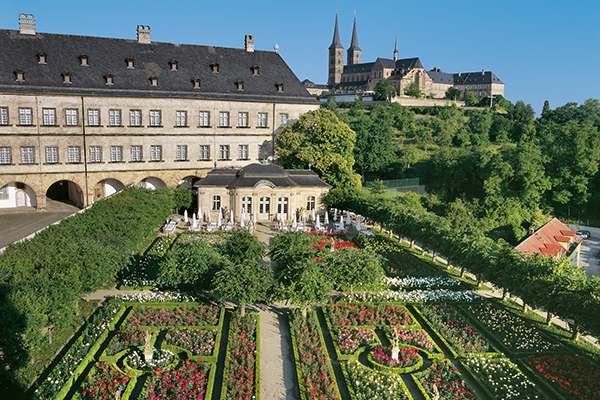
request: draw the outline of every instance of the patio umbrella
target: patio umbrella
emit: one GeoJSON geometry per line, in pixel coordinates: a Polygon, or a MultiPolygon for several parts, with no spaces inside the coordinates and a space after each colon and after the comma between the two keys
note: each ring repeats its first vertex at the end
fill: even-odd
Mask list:
{"type": "Polygon", "coordinates": [[[203,218],[203,216],[200,206],[198,209],[197,216],[198,220],[199,218],[199,223],[201,223],[203,218]]]}
{"type": "Polygon", "coordinates": [[[362,229],[361,222],[361,216],[359,216],[361,215],[357,216],[357,230],[361,230],[362,229]]]}
{"type": "Polygon", "coordinates": [[[206,213],[206,221],[209,226],[211,221],[210,219],[210,211],[206,213]]]}
{"type": "Polygon", "coordinates": [[[222,223],[222,218],[223,220],[221,209],[218,216],[217,225],[219,227],[221,227],[222,223]]]}
{"type": "Polygon", "coordinates": [[[192,224],[192,228],[196,228],[197,223],[196,214],[197,213],[193,213],[192,224]]]}
{"type": "Polygon", "coordinates": [[[222,222],[223,218],[223,211],[221,207],[219,210],[219,217],[221,220],[222,222]]]}
{"type": "Polygon", "coordinates": [[[257,222],[257,218],[256,213],[253,213],[252,216],[253,223],[255,226],[257,222]]]}
{"type": "Polygon", "coordinates": [[[315,221],[314,219],[315,223],[315,230],[321,230],[320,223],[320,221],[318,217],[315,221]]]}
{"type": "Polygon", "coordinates": [[[350,225],[351,223],[351,217],[349,211],[347,214],[347,222],[346,220],[347,225],[350,225]]]}
{"type": "Polygon", "coordinates": [[[334,209],[334,215],[333,220],[336,221],[337,219],[337,209],[334,209]]]}
{"type": "Polygon", "coordinates": [[[244,221],[245,217],[245,209],[243,206],[241,209],[241,221],[244,221]]]}
{"type": "Polygon", "coordinates": [[[306,223],[307,218],[305,212],[303,209],[301,220],[303,224],[307,224],[306,223]]]}
{"type": "Polygon", "coordinates": [[[292,213],[292,228],[297,228],[296,214],[294,213],[292,213]]]}
{"type": "Polygon", "coordinates": [[[329,223],[328,211],[325,212],[324,223],[326,225],[330,224],[329,223]]]}
{"type": "Polygon", "coordinates": [[[344,218],[340,218],[339,229],[340,230],[344,230],[344,218]]]}
{"type": "Polygon", "coordinates": [[[234,221],[234,214],[232,209],[230,212],[230,216],[229,223],[232,223],[233,225],[234,221]]]}
{"type": "Polygon", "coordinates": [[[315,223],[316,219],[315,209],[313,207],[312,214],[312,222],[315,223]]]}
{"type": "Polygon", "coordinates": [[[188,214],[187,210],[184,210],[184,222],[187,223],[188,223],[188,214]]]}
{"type": "Polygon", "coordinates": [[[242,216],[240,223],[240,227],[242,228],[246,227],[245,226],[243,215],[242,216]]]}

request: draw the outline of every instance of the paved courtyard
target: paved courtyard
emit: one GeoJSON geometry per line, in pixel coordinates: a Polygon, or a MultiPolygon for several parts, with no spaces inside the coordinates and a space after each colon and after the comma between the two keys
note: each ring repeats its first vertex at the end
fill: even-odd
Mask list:
{"type": "Polygon", "coordinates": [[[600,228],[589,227],[583,226],[569,225],[569,228],[575,230],[587,230],[591,232],[591,237],[583,241],[581,245],[580,262],[580,267],[585,269],[588,277],[596,276],[600,277],[600,258],[598,254],[600,251],[600,228]]]}

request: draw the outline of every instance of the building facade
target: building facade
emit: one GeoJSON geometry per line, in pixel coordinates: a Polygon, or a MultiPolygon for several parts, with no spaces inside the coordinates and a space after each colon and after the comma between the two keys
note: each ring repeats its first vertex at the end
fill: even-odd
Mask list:
{"type": "Polygon", "coordinates": [[[226,218],[232,210],[237,223],[243,214],[248,221],[255,213],[257,221],[287,220],[292,219],[292,213],[303,211],[310,213],[314,212],[321,214],[325,212],[322,202],[323,197],[329,190],[331,186],[321,180],[316,173],[309,170],[285,170],[273,164],[261,163],[254,163],[239,169],[215,169],[194,185],[198,192],[198,204],[202,216],[214,222],[222,209],[226,218]]]}
{"type": "Polygon", "coordinates": [[[333,39],[329,49],[329,71],[328,86],[333,90],[367,92],[372,92],[375,86],[382,78],[387,78],[396,89],[399,96],[404,96],[404,89],[413,83],[417,83],[423,96],[432,96],[436,98],[444,98],[448,88],[454,87],[462,92],[469,91],[474,93],[478,99],[491,95],[504,95],[504,84],[492,71],[447,73],[443,72],[436,67],[428,71],[424,68],[419,58],[398,59],[398,42],[396,37],[393,59],[378,58],[373,62],[362,63],[355,17],[351,40],[351,44],[347,52],[347,63],[344,65],[344,48],[340,41],[337,14],[336,16],[333,39]]]}
{"type": "Polygon", "coordinates": [[[152,42],[150,27],[138,26],[138,39],[133,40],[37,33],[33,16],[20,14],[20,30],[0,30],[0,72],[0,208],[23,206],[45,208],[46,198],[69,199],[81,208],[130,184],[151,188],[184,185],[189,186],[215,168],[238,168],[274,156],[274,138],[285,125],[295,122],[301,114],[318,108],[319,104],[306,90],[277,52],[258,51],[254,49],[254,37],[246,35],[244,49],[152,42]]]}

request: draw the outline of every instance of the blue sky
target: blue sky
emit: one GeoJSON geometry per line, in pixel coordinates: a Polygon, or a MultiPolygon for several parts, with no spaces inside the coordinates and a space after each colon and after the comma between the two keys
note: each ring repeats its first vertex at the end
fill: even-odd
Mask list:
{"type": "Polygon", "coordinates": [[[279,52],[300,80],[307,78],[317,83],[326,83],[328,52],[332,39],[335,14],[338,9],[341,41],[346,49],[350,43],[354,13],[356,9],[358,33],[363,62],[373,61],[378,57],[392,58],[395,35],[399,36],[399,58],[419,57],[426,69],[437,67],[447,72],[492,70],[505,84],[505,97],[514,102],[520,99],[531,104],[539,114],[546,98],[552,108],[571,102],[581,103],[591,97],[600,98],[600,2],[575,0],[570,2],[514,0],[500,2],[435,0],[425,2],[330,0],[278,1],[195,1],[181,0],[171,3],[163,1],[33,1],[24,0],[17,2],[4,2],[0,16],[0,29],[18,29],[18,13],[23,12],[35,14],[37,31],[55,33],[135,39],[137,24],[151,25],[153,41],[209,45],[243,48],[245,34],[254,34],[256,49],[272,51],[275,43],[279,44],[279,52]]]}

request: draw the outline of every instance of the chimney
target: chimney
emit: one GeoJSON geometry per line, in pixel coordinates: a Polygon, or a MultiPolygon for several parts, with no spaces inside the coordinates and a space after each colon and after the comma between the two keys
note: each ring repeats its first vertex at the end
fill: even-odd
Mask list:
{"type": "Polygon", "coordinates": [[[247,52],[254,52],[254,39],[252,35],[245,35],[245,48],[247,52]]]}
{"type": "Polygon", "coordinates": [[[486,74],[485,73],[485,71],[483,68],[482,70],[482,75],[486,74]]]}
{"type": "Polygon", "coordinates": [[[459,78],[461,75],[461,71],[459,71],[458,74],[459,78]]]}
{"type": "Polygon", "coordinates": [[[19,21],[20,33],[23,34],[31,35],[35,35],[35,19],[33,14],[20,13],[19,16],[19,21]]]}
{"type": "Polygon", "coordinates": [[[528,234],[531,236],[535,234],[535,227],[533,226],[531,226],[528,231],[528,234]]]}
{"type": "Polygon", "coordinates": [[[151,30],[149,25],[138,25],[137,28],[137,33],[138,43],[150,44],[151,42],[151,30]]]}

